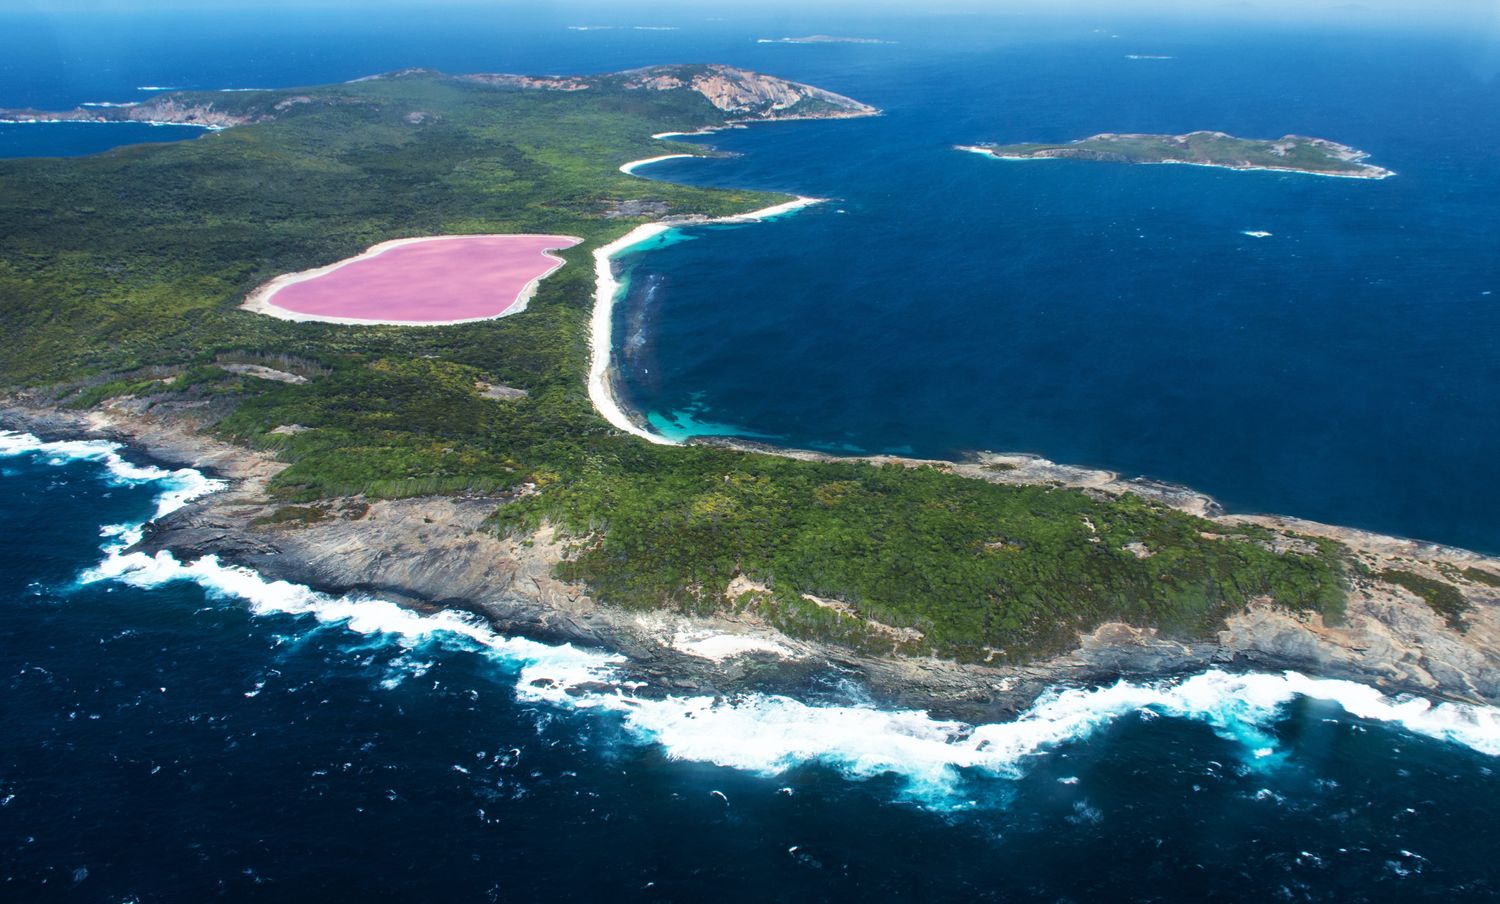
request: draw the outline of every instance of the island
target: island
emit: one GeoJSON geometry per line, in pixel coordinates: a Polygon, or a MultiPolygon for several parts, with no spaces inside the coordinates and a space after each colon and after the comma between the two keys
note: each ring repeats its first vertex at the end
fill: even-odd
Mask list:
{"type": "Polygon", "coordinates": [[[867,45],[890,44],[895,42],[882,39],[816,34],[798,37],[766,38],[758,39],[757,43],[766,44],[863,44],[867,45]]]}
{"type": "Polygon", "coordinates": [[[1006,160],[1067,159],[1144,164],[1184,164],[1240,170],[1266,170],[1363,179],[1383,179],[1395,175],[1394,171],[1366,163],[1368,153],[1324,139],[1293,135],[1268,140],[1239,138],[1219,131],[1197,131],[1181,135],[1127,134],[1102,133],[1065,144],[1026,143],[1006,145],[994,144],[962,145],[956,149],[1006,160]]]}
{"type": "MultiPolygon", "coordinates": [[[[1453,699],[1500,702],[1500,560],[1470,552],[1275,517],[1232,515],[1192,490],[1013,454],[979,454],[961,461],[837,456],[723,440],[665,445],[602,415],[612,372],[607,337],[591,336],[615,301],[621,243],[637,232],[716,220],[773,222],[813,202],[762,191],[702,188],[634,176],[628,162],[711,149],[651,137],[784,120],[838,120],[877,114],[873,106],[823,89],[733,67],[700,63],[597,75],[448,74],[413,68],[340,84],[241,93],[169,92],[135,113],[223,125],[190,142],[127,147],[80,159],[0,159],[0,426],[52,437],[113,436],[160,460],[207,469],[228,485],[154,522],[138,548],[192,562],[206,556],[333,593],[358,592],[414,607],[463,609],[510,633],[613,650],[655,692],[793,691],[832,669],[866,683],[881,700],[987,722],[1024,707],[1048,687],[1221,666],[1294,669],[1453,699]],[[248,297],[287,274],[361,275],[351,262],[392,242],[441,236],[535,236],[565,263],[536,284],[523,312],[482,320],[441,310],[432,321],[402,325],[287,320],[243,308],[248,297]]],[[[130,118],[129,108],[90,108],[79,115],[130,118]]],[[[553,264],[532,247],[527,266],[553,264]]],[[[397,254],[382,265],[424,264],[397,254]]]]}

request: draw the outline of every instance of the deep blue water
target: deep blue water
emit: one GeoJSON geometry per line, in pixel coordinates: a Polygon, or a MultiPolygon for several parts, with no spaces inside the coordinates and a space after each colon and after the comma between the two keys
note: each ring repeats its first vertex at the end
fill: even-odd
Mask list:
{"type": "MultiPolygon", "coordinates": [[[[1496,324],[1493,303],[1497,109],[1492,56],[1482,41],[1434,35],[1194,29],[1157,24],[935,17],[919,22],[770,13],[710,22],[690,5],[647,14],[550,5],[527,16],[497,4],[458,11],[44,13],[0,11],[0,107],[142,99],[145,86],[207,88],[306,85],[417,64],[455,70],[598,71],[672,60],[722,60],[828,86],[887,108],[880,120],[762,127],[714,137],[735,159],[660,164],[652,176],[805,192],[838,200],[773,224],[702,230],[634,265],[623,326],[646,327],[625,387],[635,404],[802,444],[943,454],[979,448],[1019,449],[1186,482],[1239,507],[1288,512],[1494,549],[1496,324]],[[1172,167],[1001,164],[950,151],[951,143],[1204,127],[1255,135],[1316,133],[1366,149],[1401,176],[1374,184],[1172,167]],[[900,39],[880,46],[757,46],[752,39],[824,31],[900,39]],[[679,31],[567,31],[599,24],[681,26],[679,31]],[[1125,53],[1173,54],[1172,61],[1125,61],[1125,53]]],[[[1063,692],[1011,724],[968,727],[869,708],[856,686],[810,686],[799,699],[633,699],[602,655],[498,637],[467,621],[419,617],[374,600],[336,600],[213,566],[123,557],[109,527],[149,518],[162,491],[194,487],[197,477],[139,471],[93,447],[23,452],[12,437],[0,473],[0,896],[8,900],[396,899],[751,900],[890,898],[1009,900],[1493,900],[1500,889],[1492,842],[1500,716],[1364,697],[1358,687],[1279,676],[1200,675],[1183,684],[1063,692]]],[[[163,134],[145,127],[0,127],[0,154],[83,154],[163,134]]]]}
{"type": "Polygon", "coordinates": [[[77,156],[99,153],[121,145],[177,141],[199,137],[205,131],[197,127],[174,126],[159,126],[137,123],[48,123],[10,124],[0,123],[0,157],[77,156]]]}
{"type": "Polygon", "coordinates": [[[892,58],[837,79],[838,86],[888,110],[879,120],[754,128],[707,139],[741,157],[714,162],[671,160],[641,170],[653,178],[782,189],[835,200],[768,225],[689,229],[692,240],[638,256],[621,331],[643,322],[643,344],[626,361],[625,396],[668,434],[741,433],[812,448],[948,457],[979,449],[1018,451],[1177,482],[1211,493],[1232,509],[1283,513],[1496,551],[1500,486],[1500,234],[1500,82],[1478,78],[1453,44],[1358,35],[1300,38],[1251,32],[1123,41],[1101,37],[942,54],[875,47],[892,58]],[[1202,127],[1267,138],[1292,133],[1326,136],[1362,149],[1400,175],[1380,182],[1184,167],[1134,167],[1071,161],[1002,162],[951,150],[958,143],[1068,140],[1102,131],[1184,132],[1202,127]],[[1167,61],[1126,60],[1122,50],[1172,55],[1167,61]]]}
{"type": "MultiPolygon", "coordinates": [[[[260,8],[76,14],[0,11],[0,26],[18,39],[0,66],[0,105],[60,108],[83,102],[142,100],[148,87],[245,88],[328,82],[416,64],[456,71],[595,72],[668,61],[720,60],[827,86],[883,107],[888,115],[867,121],[766,126],[716,135],[711,143],[742,156],[718,161],[670,161],[645,171],[658,178],[803,192],[836,201],[770,226],[693,230],[694,240],[641,258],[632,285],[655,290],[645,315],[617,319],[646,327],[621,383],[624,396],[668,433],[730,432],[818,448],[950,456],[980,449],[1019,451],[1192,485],[1237,510],[1278,512],[1500,552],[1493,514],[1500,501],[1500,246],[1493,226],[1500,214],[1500,50],[1488,32],[1407,21],[1398,29],[1132,20],[1121,17],[896,16],[889,13],[749,11],[710,16],[691,4],[648,7],[501,4],[428,8],[260,8]],[[1250,136],[1317,134],[1366,150],[1400,175],[1383,183],[1190,168],[996,162],[950,150],[958,142],[1072,139],[1103,130],[1181,132],[1203,127],[1250,136]],[[754,39],[818,32],[894,39],[886,45],[764,45],[754,39]]],[[[0,126],[0,153],[82,153],[142,138],[112,125],[63,130],[0,126]]]]}
{"type": "MultiPolygon", "coordinates": [[[[768,697],[717,705],[690,699],[613,708],[596,690],[536,699],[535,679],[601,656],[448,629],[374,601],[332,600],[201,564],[197,569],[108,555],[101,528],[148,518],[158,491],[192,485],[191,475],[115,477],[100,450],[50,449],[0,456],[0,524],[21,525],[0,548],[0,695],[6,702],[0,745],[0,885],[7,900],[195,901],[207,898],[494,900],[778,900],[890,898],[1005,900],[1490,900],[1500,889],[1488,826],[1500,798],[1493,771],[1500,748],[1500,717],[1464,729],[1459,711],[1418,713],[1407,721],[1429,735],[1456,726],[1461,741],[1436,740],[1385,719],[1353,718],[1334,703],[1286,694],[1278,705],[1246,706],[1282,680],[1271,675],[1199,684],[1193,702],[1140,688],[1065,698],[1010,726],[938,727],[921,716],[834,709],[835,694],[807,707],[768,697]],[[993,739],[982,765],[958,766],[972,734],[993,739]],[[113,561],[122,580],[93,580],[88,570],[113,561]],[[239,579],[243,596],[221,589],[239,579]]],[[[1315,682],[1315,695],[1346,697],[1349,686],[1315,682]]]]}

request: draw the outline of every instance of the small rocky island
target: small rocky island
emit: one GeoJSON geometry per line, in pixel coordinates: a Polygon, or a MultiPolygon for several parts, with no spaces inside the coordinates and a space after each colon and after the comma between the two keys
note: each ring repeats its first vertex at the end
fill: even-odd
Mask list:
{"type": "Polygon", "coordinates": [[[896,42],[880,39],[819,34],[794,37],[766,38],[758,39],[757,43],[766,44],[890,44],[896,42]]]}
{"type": "Polygon", "coordinates": [[[1124,134],[1105,133],[1065,144],[1030,143],[1009,145],[987,144],[957,147],[962,150],[1002,159],[1072,159],[1141,164],[1186,164],[1242,170],[1273,170],[1352,178],[1381,179],[1396,175],[1393,171],[1364,162],[1369,154],[1325,139],[1293,135],[1267,140],[1240,138],[1216,131],[1197,131],[1182,135],[1124,134]]]}

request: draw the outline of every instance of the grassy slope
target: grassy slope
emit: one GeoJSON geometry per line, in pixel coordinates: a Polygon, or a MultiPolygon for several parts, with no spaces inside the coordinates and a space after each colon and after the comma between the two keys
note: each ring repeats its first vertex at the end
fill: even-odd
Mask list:
{"type": "Polygon", "coordinates": [[[532,482],[541,492],[500,509],[498,529],[523,528],[551,518],[580,538],[579,556],[564,568],[617,604],[706,610],[728,605],[754,609],[790,631],[888,650],[896,641],[849,613],[810,602],[803,594],[848,602],[864,617],[923,633],[904,648],[969,658],[1020,659],[1068,647],[1077,631],[1117,618],[1200,637],[1252,597],[1269,594],[1290,607],[1340,612],[1344,566],[1332,544],[1315,555],[1275,554],[1250,531],[1227,537],[1214,525],[1134,498],[1101,502],[1075,490],[998,486],[925,469],[806,462],[706,448],[662,448],[617,435],[590,408],[584,388],[592,249],[633,225],[597,216],[610,199],[664,200],[674,212],[720,214],[764,205],[766,195],[675,187],[620,175],[618,163],[660,152],[648,134],[713,124],[716,112],[695,95],[613,91],[515,93],[420,77],[319,89],[277,121],[178,144],[125,149],[86,159],[0,161],[0,383],[60,386],[81,406],[124,393],[201,406],[222,433],[248,445],[277,449],[292,463],[275,487],[289,504],[358,493],[387,496],[501,489],[532,482]],[[561,231],[586,237],[522,315],[482,324],[419,329],[293,324],[235,310],[245,292],[274,274],[328,263],[383,240],[422,233],[561,231]],[[214,365],[231,359],[302,368],[311,382],[288,386],[234,375],[214,365]],[[475,393],[478,379],[529,389],[524,401],[491,401],[475,393]],[[741,572],[772,587],[727,603],[723,591],[741,572]],[[288,423],[314,428],[292,437],[270,432],[288,423]],[[1155,553],[1143,559],[1126,547],[1137,541],[1155,553]]]}

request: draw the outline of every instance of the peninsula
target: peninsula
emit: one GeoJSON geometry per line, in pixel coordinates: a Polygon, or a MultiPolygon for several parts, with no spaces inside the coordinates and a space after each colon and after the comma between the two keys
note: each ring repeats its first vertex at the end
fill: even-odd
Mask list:
{"type": "Polygon", "coordinates": [[[622,164],[663,155],[656,133],[696,133],[737,123],[872,116],[874,107],[818,88],[726,66],[690,64],[587,76],[453,75],[410,69],[343,84],[246,93],[176,92],[155,99],[150,112],[224,124],[194,141],[118,149],[88,158],[0,160],[0,424],[58,437],[101,430],[169,460],[211,469],[232,484],[155,524],[143,545],[190,561],[205,555],[334,592],[357,590],[413,605],[468,608],[505,630],[616,648],[672,685],[731,692],[768,675],[842,667],[921,691],[907,702],[1023,705],[1050,682],[1161,674],[1218,663],[1291,668],[1469,700],[1500,701],[1500,559],[1282,519],[1231,517],[1194,492],[1002,454],[961,462],[837,457],[732,443],[656,444],[600,415],[609,390],[607,327],[621,239],[688,223],[769,218],[806,204],[776,193],[698,188],[634,177],[622,164]],[[246,298],[278,277],[329,268],[390,242],[439,236],[578,238],[517,314],[463,322],[392,325],[285,320],[243,309],[246,298]],[[797,662],[755,662],[773,649],[800,651],[797,662]]]}
{"type": "Polygon", "coordinates": [[[1240,170],[1269,170],[1351,178],[1382,179],[1395,175],[1393,171],[1364,162],[1369,154],[1325,139],[1291,135],[1268,140],[1238,138],[1218,131],[1197,131],[1181,135],[1125,134],[1103,133],[1065,144],[1022,143],[1009,145],[987,144],[960,146],[956,149],[1007,160],[1068,159],[1145,164],[1185,164],[1240,170]]]}
{"type": "MultiPolygon", "coordinates": [[[[410,68],[354,80],[351,85],[410,79],[512,91],[567,92],[593,91],[595,95],[620,92],[685,93],[706,101],[726,117],[710,125],[719,126],[755,121],[863,116],[876,112],[873,107],[818,88],[720,64],[645,67],[618,73],[588,76],[529,76],[499,73],[482,73],[451,76],[430,69],[410,68]]],[[[0,120],[12,122],[134,122],[191,125],[217,129],[272,121],[302,105],[323,106],[350,102],[350,97],[333,94],[326,89],[305,92],[245,90],[223,91],[173,91],[145,101],[87,105],[70,110],[0,109],[0,120]]],[[[413,110],[416,125],[427,115],[413,110]]]]}

